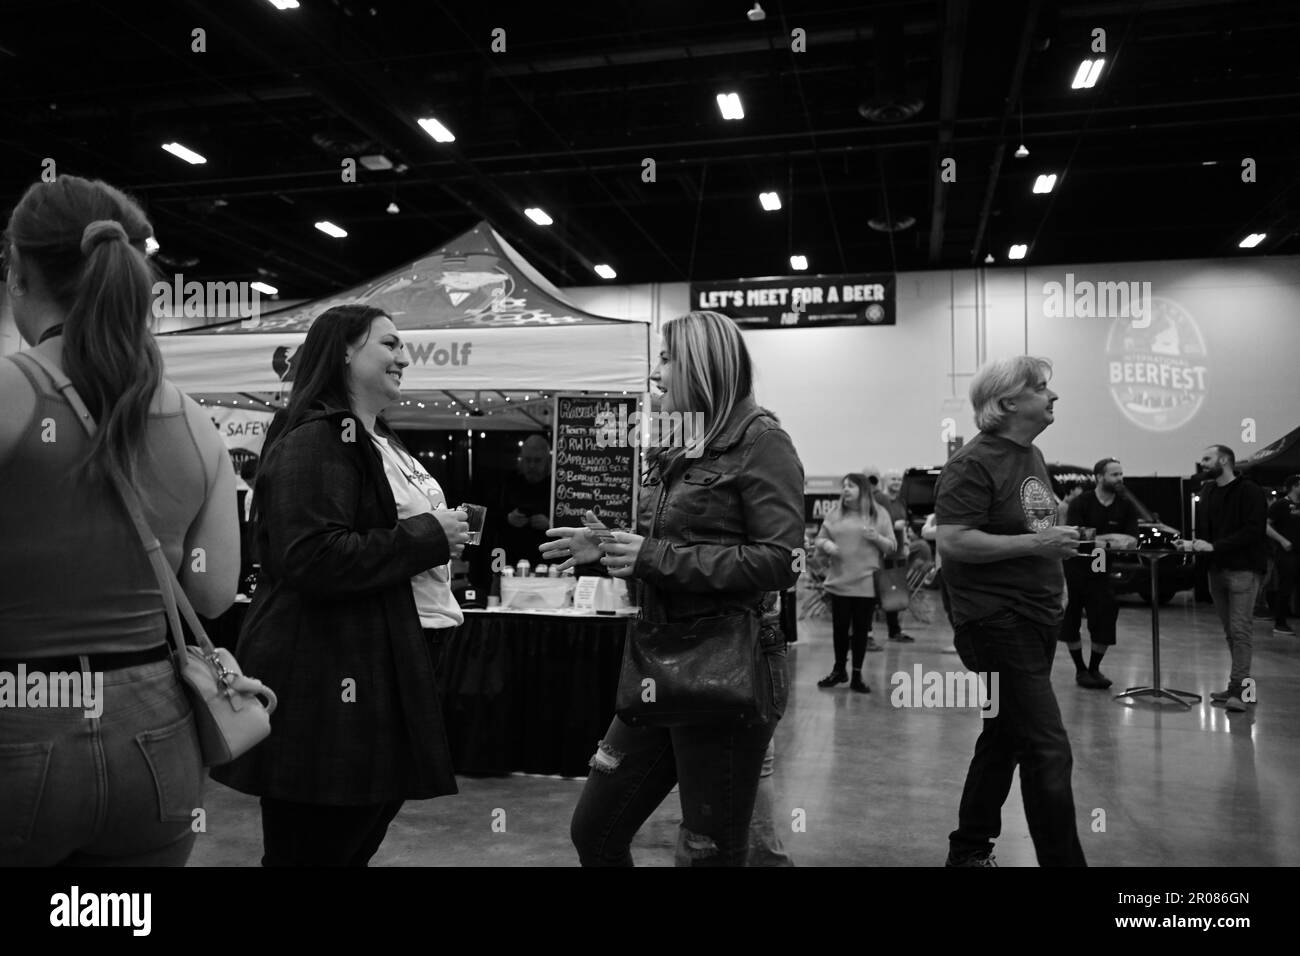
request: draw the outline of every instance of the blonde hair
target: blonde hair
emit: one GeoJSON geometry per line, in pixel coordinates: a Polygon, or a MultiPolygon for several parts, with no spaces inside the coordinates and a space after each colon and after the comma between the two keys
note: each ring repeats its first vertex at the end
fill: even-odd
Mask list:
{"type": "Polygon", "coordinates": [[[752,362],[738,327],[730,318],[714,311],[693,311],[664,323],[662,331],[665,349],[672,367],[668,392],[673,408],[683,413],[698,412],[704,415],[705,428],[686,451],[698,454],[721,434],[738,404],[752,396],[752,362]]]}
{"type": "Polygon", "coordinates": [[[1025,390],[1051,378],[1052,362],[1046,358],[1021,355],[987,362],[977,371],[970,385],[970,400],[973,407],[976,427],[983,432],[996,432],[1004,425],[1010,414],[1000,404],[1025,390]]]}

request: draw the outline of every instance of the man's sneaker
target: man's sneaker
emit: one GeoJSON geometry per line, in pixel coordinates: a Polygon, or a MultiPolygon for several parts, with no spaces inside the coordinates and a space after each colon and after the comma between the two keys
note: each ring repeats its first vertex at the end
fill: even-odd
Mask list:
{"type": "Polygon", "coordinates": [[[1273,636],[1288,636],[1295,637],[1296,631],[1286,623],[1279,624],[1275,623],[1272,630],[1273,636]]]}
{"type": "Polygon", "coordinates": [[[889,640],[892,641],[906,643],[910,643],[916,640],[904,632],[900,632],[896,634],[890,635],[889,640]]]}
{"type": "Polygon", "coordinates": [[[1240,697],[1235,695],[1228,698],[1225,702],[1225,706],[1228,711],[1235,712],[1245,712],[1247,708],[1246,704],[1242,701],[1240,697]]]}
{"type": "Polygon", "coordinates": [[[1097,686],[1102,689],[1111,687],[1113,682],[1098,670],[1091,670],[1090,673],[1093,678],[1097,683],[1097,686]]]}
{"type": "Polygon", "coordinates": [[[1076,672],[1076,683],[1080,686],[1089,689],[1103,689],[1110,686],[1110,682],[1108,680],[1103,683],[1099,675],[1086,670],[1081,670],[1076,672]]]}
{"type": "Polygon", "coordinates": [[[950,867],[996,867],[995,858],[991,851],[983,853],[974,853],[957,855],[950,851],[945,866],[950,867]]]}
{"type": "Polygon", "coordinates": [[[1212,703],[1223,703],[1233,696],[1233,689],[1230,687],[1224,690],[1225,691],[1213,692],[1209,695],[1212,703]]]}
{"type": "Polygon", "coordinates": [[[883,646],[879,644],[869,637],[866,646],[866,650],[869,652],[880,652],[884,650],[883,646]]]}

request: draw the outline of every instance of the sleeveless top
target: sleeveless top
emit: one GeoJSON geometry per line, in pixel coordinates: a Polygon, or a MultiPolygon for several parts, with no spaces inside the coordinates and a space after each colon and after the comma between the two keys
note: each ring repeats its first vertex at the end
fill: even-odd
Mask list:
{"type": "MultiPolygon", "coordinates": [[[[87,453],[90,441],[76,415],[41,368],[21,354],[12,356],[36,393],[35,412],[0,469],[0,660],[146,650],[168,639],[162,595],[137,534],[112,483],[73,478],[74,469],[87,453]]],[[[145,448],[137,473],[137,489],[147,519],[172,567],[180,570],[186,533],[207,498],[209,479],[183,405],[179,411],[149,415],[145,448]]]]}

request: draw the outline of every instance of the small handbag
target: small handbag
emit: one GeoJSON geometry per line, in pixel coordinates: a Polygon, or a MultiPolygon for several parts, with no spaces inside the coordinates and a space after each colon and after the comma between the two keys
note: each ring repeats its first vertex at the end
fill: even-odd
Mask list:
{"type": "Polygon", "coordinates": [[[874,573],[874,585],[878,604],[885,613],[900,612],[907,609],[910,604],[906,569],[899,567],[877,569],[874,573]]]}
{"type": "Polygon", "coordinates": [[[766,722],[770,714],[770,697],[764,672],[767,663],[760,643],[761,617],[755,610],[679,623],[649,621],[643,616],[635,619],[626,639],[616,700],[616,714],[628,725],[662,727],[690,724],[741,724],[766,722]]]}
{"type": "MultiPolygon", "coordinates": [[[[209,639],[146,520],[136,491],[114,477],[114,484],[132,520],[157,579],[164,600],[179,676],[189,693],[204,765],[210,767],[230,762],[270,735],[270,716],[278,705],[274,692],[259,681],[248,678],[256,687],[238,692],[231,685],[235,678],[244,676],[232,654],[224,648],[216,648],[209,639]],[[183,614],[199,646],[185,644],[179,615],[183,614]]],[[[93,436],[98,427],[71,382],[62,371],[34,351],[25,353],[47,372],[77,414],[87,434],[93,436]]]]}

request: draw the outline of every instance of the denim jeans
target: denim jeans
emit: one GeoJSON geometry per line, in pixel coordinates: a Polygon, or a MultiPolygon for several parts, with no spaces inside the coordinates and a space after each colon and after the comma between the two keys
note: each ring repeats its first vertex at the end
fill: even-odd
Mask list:
{"type": "Polygon", "coordinates": [[[590,765],[591,770],[571,822],[571,836],[583,866],[632,866],[630,847],[633,836],[677,784],[683,813],[681,838],[692,866],[745,866],[749,845],[749,828],[766,753],[787,697],[785,641],[778,628],[764,627],[763,640],[771,682],[773,716],[767,722],[741,726],[721,725],[690,725],[667,727],[631,727],[615,716],[590,765]]]}
{"type": "Polygon", "coordinates": [[[1051,683],[1051,671],[1059,627],[1039,624],[1007,609],[979,622],[967,623],[958,628],[954,640],[962,662],[970,670],[998,674],[998,715],[982,721],[982,731],[976,743],[960,803],[958,829],[949,835],[952,855],[986,854],[1001,830],[1001,810],[1010,789],[1015,769],[1019,765],[1022,797],[1031,836],[1040,866],[1086,866],[1077,831],[1071,781],[1072,753],[1051,683]]]}
{"type": "Polygon", "coordinates": [[[1209,572],[1209,587],[1215,609],[1223,626],[1231,657],[1230,687],[1239,692],[1244,679],[1250,676],[1253,645],[1253,610],[1262,577],[1252,570],[1230,570],[1211,568],[1209,572]]]}
{"type": "Polygon", "coordinates": [[[0,866],[184,866],[197,836],[191,828],[194,809],[201,807],[205,774],[189,701],[170,660],[103,673],[102,716],[86,717],[82,708],[0,708],[0,866]]]}

